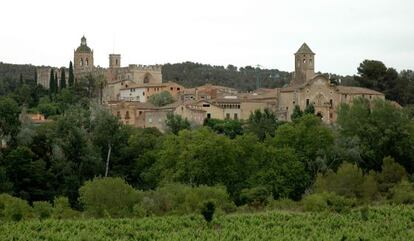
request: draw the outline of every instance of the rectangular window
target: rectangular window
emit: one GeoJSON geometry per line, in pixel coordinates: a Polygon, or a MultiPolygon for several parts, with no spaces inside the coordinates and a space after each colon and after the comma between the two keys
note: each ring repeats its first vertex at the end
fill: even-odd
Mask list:
{"type": "Polygon", "coordinates": [[[238,114],[236,113],[234,113],[234,120],[238,120],[238,114]]]}
{"type": "Polygon", "coordinates": [[[228,113],[226,113],[226,119],[230,119],[230,114],[228,113]]]}
{"type": "Polygon", "coordinates": [[[203,107],[210,107],[210,104],[203,104],[203,107]]]}
{"type": "Polygon", "coordinates": [[[310,102],[310,100],[308,99],[306,99],[306,106],[309,106],[310,102]]]}
{"type": "Polygon", "coordinates": [[[330,106],[333,107],[333,99],[330,99],[330,106]]]}

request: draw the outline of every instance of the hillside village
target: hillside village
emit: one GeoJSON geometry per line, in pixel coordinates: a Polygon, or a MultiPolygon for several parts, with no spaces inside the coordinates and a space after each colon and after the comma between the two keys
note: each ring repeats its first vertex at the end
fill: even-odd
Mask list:
{"type": "MultiPolygon", "coordinates": [[[[74,52],[73,65],[75,77],[79,79],[88,75],[99,76],[104,76],[106,84],[102,93],[102,103],[125,124],[132,125],[136,127],[155,127],[162,131],[166,130],[165,121],[169,112],[185,117],[193,126],[202,125],[206,118],[244,120],[248,119],[251,113],[257,110],[271,109],[276,114],[279,120],[290,121],[296,105],[303,111],[309,104],[314,106],[316,114],[326,123],[335,123],[337,116],[337,109],[341,103],[350,103],[354,98],[361,97],[371,100],[379,98],[384,99],[384,94],[370,89],[359,87],[342,86],[331,82],[326,76],[315,74],[315,54],[305,42],[294,54],[295,69],[292,80],[288,86],[274,89],[260,88],[250,92],[240,92],[234,88],[209,84],[192,88],[187,88],[174,82],[163,79],[160,65],[148,66],[131,64],[125,67],[121,66],[121,54],[109,54],[109,68],[95,67],[94,62],[94,51],[88,46],[86,38],[82,37],[80,46],[74,52]],[[169,92],[174,99],[174,103],[159,107],[152,104],[147,100],[153,95],[158,94],[165,91],[169,92]]],[[[47,89],[49,85],[50,67],[39,67],[37,71],[37,82],[47,89]]],[[[60,69],[56,69],[57,76],[61,76],[60,69]]]]}

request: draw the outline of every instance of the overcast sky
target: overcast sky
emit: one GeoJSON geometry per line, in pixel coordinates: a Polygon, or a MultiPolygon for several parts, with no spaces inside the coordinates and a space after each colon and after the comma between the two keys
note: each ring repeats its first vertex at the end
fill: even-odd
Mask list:
{"type": "Polygon", "coordinates": [[[76,0],[65,1],[55,0],[11,0],[0,2],[0,61],[11,63],[60,66],[67,66],[69,61],[73,59],[73,51],[80,43],[80,39],[84,33],[89,45],[94,51],[95,65],[108,66],[108,54],[114,52],[122,54],[122,65],[135,64],[158,64],[191,61],[217,65],[225,65],[232,64],[237,66],[256,65],[288,71],[293,71],[294,66],[293,54],[303,42],[307,43],[316,54],[316,71],[344,74],[355,74],[357,66],[363,59],[375,59],[383,61],[386,65],[399,69],[414,69],[414,0],[291,0],[287,1],[269,0],[124,0],[98,1],[76,0]]]}

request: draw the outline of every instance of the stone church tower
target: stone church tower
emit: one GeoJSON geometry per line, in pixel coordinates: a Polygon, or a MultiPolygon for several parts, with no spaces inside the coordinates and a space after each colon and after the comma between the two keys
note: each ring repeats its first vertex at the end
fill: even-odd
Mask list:
{"type": "Polygon", "coordinates": [[[81,44],[74,52],[74,73],[76,78],[78,78],[84,74],[89,73],[94,70],[94,65],[93,50],[87,46],[87,44],[85,36],[84,35],[81,39],[81,44]]]}
{"type": "Polygon", "coordinates": [[[314,65],[315,61],[314,57],[315,55],[306,43],[304,43],[295,54],[295,72],[293,78],[293,79],[290,85],[295,86],[300,85],[305,83],[309,80],[314,77],[315,74],[314,69],[314,65]]]}
{"type": "Polygon", "coordinates": [[[121,66],[121,55],[119,54],[110,54],[109,57],[109,68],[120,68],[121,66]]]}

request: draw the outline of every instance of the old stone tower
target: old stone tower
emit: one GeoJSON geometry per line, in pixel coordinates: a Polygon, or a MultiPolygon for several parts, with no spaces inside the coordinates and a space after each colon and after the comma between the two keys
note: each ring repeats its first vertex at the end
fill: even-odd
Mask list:
{"type": "Polygon", "coordinates": [[[85,36],[84,35],[81,39],[81,44],[74,52],[74,70],[75,76],[76,78],[80,78],[83,74],[90,73],[94,68],[93,50],[87,46],[87,44],[85,36]]]}
{"type": "Polygon", "coordinates": [[[314,57],[315,55],[306,43],[304,43],[295,54],[295,71],[292,82],[291,81],[291,86],[300,85],[305,83],[309,80],[313,78],[315,74],[314,69],[314,65],[315,61],[314,57]]]}
{"type": "Polygon", "coordinates": [[[109,68],[120,68],[121,64],[121,55],[119,54],[110,54],[109,57],[109,68]]]}

